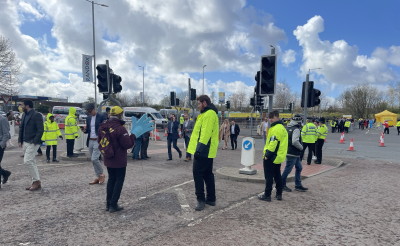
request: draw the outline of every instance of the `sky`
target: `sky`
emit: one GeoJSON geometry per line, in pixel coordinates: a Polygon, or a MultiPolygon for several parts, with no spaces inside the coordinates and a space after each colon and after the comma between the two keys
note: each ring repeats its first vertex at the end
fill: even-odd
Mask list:
{"type": "MultiPolygon", "coordinates": [[[[205,94],[225,92],[227,96],[239,92],[252,93],[255,85],[254,75],[260,69],[260,56],[271,54],[270,45],[275,46],[278,59],[276,82],[286,82],[293,92],[301,95],[301,85],[309,71],[315,88],[320,89],[331,104],[346,88],[358,84],[370,84],[384,90],[389,84],[400,81],[400,28],[398,15],[400,0],[373,1],[339,0],[331,1],[309,0],[305,1],[291,0],[272,1],[262,0],[97,0],[110,7],[95,6],[96,64],[103,64],[107,58],[114,72],[122,77],[123,94],[138,95],[142,89],[142,66],[144,66],[145,93],[156,103],[171,91],[187,90],[188,77],[199,95],[202,91],[204,66],[205,94]]],[[[20,87],[21,94],[61,97],[77,102],[83,102],[89,97],[94,97],[94,83],[82,82],[82,54],[93,55],[93,44],[91,3],[85,0],[0,0],[0,35],[8,38],[21,64],[20,87]]]]}

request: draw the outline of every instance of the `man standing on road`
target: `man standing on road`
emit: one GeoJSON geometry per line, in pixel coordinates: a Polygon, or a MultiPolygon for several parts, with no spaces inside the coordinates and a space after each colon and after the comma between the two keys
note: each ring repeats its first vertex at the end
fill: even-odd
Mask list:
{"type": "Polygon", "coordinates": [[[1,187],[1,183],[5,184],[11,174],[11,172],[2,168],[1,165],[2,160],[6,147],[7,141],[11,138],[10,133],[10,128],[8,120],[4,116],[0,115],[0,189],[1,187]],[[3,181],[2,182],[1,177],[3,177],[3,181]]]}
{"type": "Polygon", "coordinates": [[[42,136],[42,141],[44,141],[46,145],[46,155],[47,163],[51,162],[50,161],[50,154],[51,148],[53,149],[53,153],[52,162],[59,162],[57,159],[57,152],[58,138],[63,139],[63,138],[58,125],[54,120],[54,116],[50,113],[48,113],[46,117],[47,118],[44,124],[44,132],[42,136]]]}
{"type": "Polygon", "coordinates": [[[349,130],[351,124],[350,120],[346,120],[344,124],[344,130],[346,134],[347,132],[348,134],[349,130]]]}
{"type": "Polygon", "coordinates": [[[316,148],[316,155],[317,159],[315,162],[315,164],[321,164],[322,160],[322,148],[323,146],[328,133],[328,129],[325,123],[325,119],[323,116],[320,120],[320,124],[318,128],[317,127],[316,137],[317,135],[316,148]]]}
{"type": "Polygon", "coordinates": [[[195,123],[191,120],[190,119],[189,115],[186,113],[184,116],[185,122],[184,120],[183,127],[183,134],[185,142],[186,150],[186,159],[183,161],[188,162],[192,160],[191,155],[192,154],[188,153],[188,147],[191,135],[193,130],[194,124],[195,123]]]}
{"type": "Polygon", "coordinates": [[[230,132],[231,132],[230,136],[231,140],[231,144],[232,150],[238,149],[237,148],[237,138],[240,132],[240,129],[238,125],[234,123],[236,122],[232,120],[231,123],[230,132]]]}
{"type": "Polygon", "coordinates": [[[78,130],[77,122],[76,109],[75,107],[70,107],[68,116],[65,119],[65,135],[67,147],[67,157],[71,158],[73,157],[77,157],[78,155],[73,153],[74,147],[75,139],[79,137],[78,130]]]}
{"type": "Polygon", "coordinates": [[[282,181],[283,191],[289,192],[293,191],[286,186],[287,177],[293,169],[293,165],[295,168],[295,190],[303,192],[309,189],[304,187],[303,188],[301,181],[301,176],[302,166],[300,158],[301,153],[303,148],[300,136],[300,131],[302,119],[301,115],[295,115],[289,123],[287,127],[288,137],[288,151],[286,157],[286,165],[284,170],[282,174],[282,181]]]}
{"type": "Polygon", "coordinates": [[[303,144],[303,150],[301,155],[300,158],[302,161],[305,151],[305,149],[308,148],[307,164],[310,165],[311,163],[313,152],[315,151],[316,133],[316,127],[314,123],[313,124],[311,119],[307,119],[307,124],[303,126],[302,130],[301,131],[301,136],[303,144]]]}
{"type": "Polygon", "coordinates": [[[193,169],[193,174],[195,186],[195,192],[197,199],[197,205],[195,209],[196,211],[200,211],[204,209],[206,204],[212,206],[216,206],[215,181],[213,171],[213,159],[216,157],[219,143],[219,129],[218,110],[211,102],[210,98],[206,95],[202,95],[197,98],[197,106],[200,112],[200,114],[197,119],[191,136],[188,148],[188,153],[194,154],[193,169]],[[204,183],[206,186],[207,196],[205,196],[204,187],[204,183]]]}
{"type": "Polygon", "coordinates": [[[383,125],[384,127],[384,134],[389,134],[389,125],[387,121],[384,121],[383,125]]]}
{"type": "Polygon", "coordinates": [[[118,203],[125,179],[127,162],[127,150],[133,147],[136,136],[140,136],[145,132],[151,131],[154,127],[153,124],[147,116],[143,115],[136,123],[132,125],[131,135],[130,136],[124,126],[125,122],[122,121],[123,109],[118,106],[113,106],[110,111],[110,119],[100,125],[99,130],[98,142],[101,144],[101,149],[103,146],[111,145],[112,153],[103,149],[104,153],[104,164],[107,168],[108,172],[107,192],[106,201],[106,210],[111,213],[123,210],[123,207],[119,206],[118,203]],[[108,135],[109,139],[103,143],[103,139],[108,135]]]}
{"type": "Polygon", "coordinates": [[[271,196],[273,181],[275,181],[276,185],[276,200],[282,200],[282,192],[283,188],[282,183],[282,178],[280,168],[281,168],[281,164],[285,159],[288,149],[288,133],[279,117],[279,111],[271,111],[268,116],[271,126],[268,132],[267,139],[264,147],[263,164],[265,180],[266,181],[264,194],[258,196],[258,199],[269,202],[271,201],[271,196]]]}
{"type": "Polygon", "coordinates": [[[86,120],[86,128],[85,133],[88,134],[87,142],[86,144],[89,149],[89,151],[96,177],[93,181],[89,182],[89,184],[103,184],[105,181],[105,176],[103,172],[103,168],[101,163],[99,159],[100,155],[99,145],[97,139],[98,141],[98,131],[101,123],[107,120],[106,116],[105,114],[96,112],[95,103],[89,103],[85,105],[85,109],[88,116],[86,120]]]}
{"type": "Polygon", "coordinates": [[[168,157],[167,161],[173,160],[172,159],[172,154],[171,145],[172,143],[174,148],[178,153],[180,158],[182,157],[182,153],[178,146],[177,145],[177,141],[179,137],[179,132],[178,134],[179,127],[179,123],[180,122],[176,121],[176,117],[173,113],[170,118],[170,121],[168,122],[167,129],[168,134],[167,139],[168,153],[168,157]]]}
{"type": "Polygon", "coordinates": [[[398,119],[396,126],[397,127],[398,135],[400,135],[400,119],[398,119]]]}
{"type": "Polygon", "coordinates": [[[23,147],[24,153],[24,163],[28,168],[29,171],[32,178],[32,182],[31,186],[26,188],[26,190],[33,191],[41,189],[41,183],[38,169],[36,163],[35,156],[38,149],[41,144],[41,139],[44,129],[43,118],[41,114],[36,112],[33,108],[33,103],[30,99],[23,102],[23,108],[24,114],[19,130],[19,135],[18,142],[20,147],[23,147]]]}

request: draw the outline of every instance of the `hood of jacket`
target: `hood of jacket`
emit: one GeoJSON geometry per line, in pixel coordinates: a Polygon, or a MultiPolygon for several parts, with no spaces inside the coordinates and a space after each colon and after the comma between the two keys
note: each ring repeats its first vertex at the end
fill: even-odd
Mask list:
{"type": "Polygon", "coordinates": [[[69,110],[69,116],[74,116],[75,117],[76,112],[76,108],[74,107],[70,107],[69,110]]]}
{"type": "Polygon", "coordinates": [[[201,112],[202,113],[204,113],[209,110],[213,110],[217,113],[215,114],[218,114],[218,110],[215,106],[215,105],[211,103],[211,104],[204,108],[201,112]]]}
{"type": "Polygon", "coordinates": [[[299,122],[292,120],[288,123],[288,125],[286,126],[291,127],[295,127],[293,126],[301,127],[299,122]]]}
{"type": "Polygon", "coordinates": [[[106,121],[102,124],[100,124],[106,128],[115,128],[125,124],[125,121],[121,120],[117,118],[110,118],[110,119],[106,121]]]}
{"type": "Polygon", "coordinates": [[[49,123],[51,123],[50,118],[51,116],[55,116],[53,114],[49,113],[48,113],[46,117],[46,121],[49,123]]]}

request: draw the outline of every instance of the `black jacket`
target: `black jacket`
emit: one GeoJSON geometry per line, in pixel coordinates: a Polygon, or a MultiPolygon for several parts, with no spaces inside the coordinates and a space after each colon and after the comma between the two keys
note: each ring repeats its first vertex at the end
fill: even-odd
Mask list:
{"type": "Polygon", "coordinates": [[[43,116],[39,113],[32,109],[32,110],[26,113],[24,113],[19,130],[19,135],[18,142],[22,144],[24,142],[36,144],[41,144],[41,138],[44,131],[44,129],[43,116]]]}
{"type": "Polygon", "coordinates": [[[177,139],[179,138],[179,134],[178,130],[180,125],[178,121],[169,121],[167,125],[167,130],[168,134],[167,139],[173,139],[171,140],[177,139]],[[170,131],[171,129],[171,123],[172,125],[172,132],[170,131]]]}
{"type": "MultiPolygon", "coordinates": [[[[235,124],[234,131],[236,136],[238,136],[240,132],[240,129],[238,124],[235,124]]],[[[232,134],[231,128],[232,130],[232,125],[230,125],[230,134],[232,134]]]]}
{"type": "MultiPolygon", "coordinates": [[[[96,113],[95,126],[96,135],[98,136],[99,134],[98,132],[100,124],[107,120],[107,118],[105,114],[100,113],[96,113]]],[[[89,142],[91,130],[91,121],[92,117],[93,116],[89,115],[86,120],[86,132],[84,133],[88,134],[87,142],[86,144],[88,148],[89,146],[89,142]]]]}

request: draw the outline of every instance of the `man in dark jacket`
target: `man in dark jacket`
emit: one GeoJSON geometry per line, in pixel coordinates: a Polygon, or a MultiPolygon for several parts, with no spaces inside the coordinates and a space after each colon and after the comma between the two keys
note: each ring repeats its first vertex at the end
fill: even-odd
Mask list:
{"type": "Polygon", "coordinates": [[[37,167],[35,158],[36,152],[41,144],[41,139],[44,129],[43,118],[41,114],[36,112],[33,108],[33,103],[30,99],[23,102],[23,108],[24,114],[19,130],[19,135],[18,142],[20,147],[23,147],[24,153],[24,163],[28,168],[29,171],[32,178],[32,182],[31,186],[26,188],[26,190],[34,191],[41,188],[41,183],[38,169],[37,167]]]}
{"type": "Polygon", "coordinates": [[[105,181],[105,176],[103,172],[103,168],[101,163],[99,159],[100,155],[99,145],[97,141],[98,137],[98,131],[100,124],[107,120],[106,116],[105,114],[96,112],[95,103],[89,103],[85,106],[86,112],[88,116],[86,120],[86,128],[85,133],[88,134],[87,142],[86,144],[89,149],[90,154],[96,177],[93,181],[88,184],[103,184],[105,181]]]}
{"type": "Polygon", "coordinates": [[[230,133],[231,144],[232,150],[237,149],[237,138],[240,132],[240,129],[238,125],[234,123],[236,122],[232,120],[231,123],[230,131],[231,135],[230,133]]]}
{"type": "Polygon", "coordinates": [[[178,134],[179,126],[180,126],[178,121],[176,121],[176,117],[173,113],[170,118],[170,120],[167,125],[167,129],[168,137],[167,135],[168,153],[168,157],[167,161],[172,160],[172,156],[171,145],[172,142],[174,148],[178,153],[180,158],[182,157],[182,153],[178,146],[177,145],[177,140],[179,137],[179,132],[178,134]]]}
{"type": "Polygon", "coordinates": [[[104,156],[104,164],[107,168],[109,177],[107,184],[106,211],[113,212],[119,211],[123,209],[118,203],[124,182],[126,172],[127,160],[127,150],[133,147],[136,136],[140,136],[144,133],[153,129],[153,124],[147,116],[143,116],[132,128],[130,136],[124,126],[125,122],[122,119],[123,109],[118,106],[111,107],[110,115],[110,119],[100,125],[99,131],[98,142],[102,145],[101,141],[108,131],[110,135],[109,144],[111,144],[113,152],[113,156],[104,156]]]}
{"type": "Polygon", "coordinates": [[[0,189],[1,187],[1,182],[4,183],[3,184],[7,182],[8,179],[11,174],[11,172],[2,168],[1,166],[1,162],[3,157],[4,151],[6,148],[7,141],[10,139],[10,128],[9,124],[7,120],[8,119],[1,115],[0,116],[0,189]],[[1,181],[1,175],[3,177],[3,181],[1,181]]]}
{"type": "MultiPolygon", "coordinates": [[[[182,130],[185,142],[186,150],[188,147],[190,139],[194,126],[194,121],[192,121],[187,113],[185,113],[184,118],[183,128],[182,130]]],[[[185,162],[187,162],[191,161],[191,154],[186,151],[186,157],[185,162]]]]}

